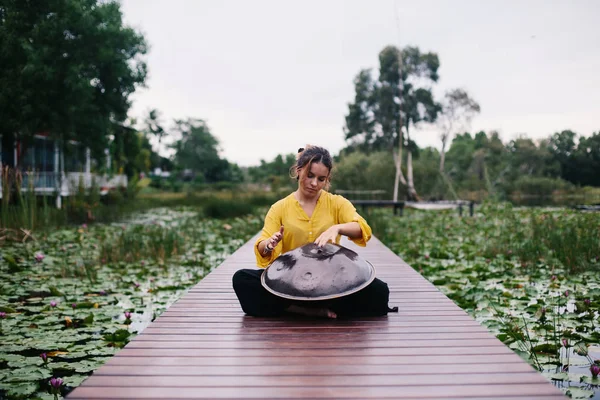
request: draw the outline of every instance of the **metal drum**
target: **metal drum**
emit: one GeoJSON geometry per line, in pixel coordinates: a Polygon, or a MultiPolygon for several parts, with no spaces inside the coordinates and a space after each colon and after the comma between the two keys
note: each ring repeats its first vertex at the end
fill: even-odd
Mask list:
{"type": "Polygon", "coordinates": [[[375,278],[375,270],[372,264],[360,257],[357,253],[340,245],[328,243],[323,248],[311,243],[281,255],[268,266],[261,276],[261,283],[268,291],[280,297],[296,300],[311,301],[332,299],[342,297],[357,292],[370,284],[375,278]]]}

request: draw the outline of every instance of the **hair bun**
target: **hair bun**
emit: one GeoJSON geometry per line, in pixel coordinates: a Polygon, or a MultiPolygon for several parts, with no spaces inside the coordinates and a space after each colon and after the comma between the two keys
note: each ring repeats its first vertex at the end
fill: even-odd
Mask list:
{"type": "Polygon", "coordinates": [[[298,151],[298,153],[302,153],[304,150],[304,148],[299,148],[298,151]]]}

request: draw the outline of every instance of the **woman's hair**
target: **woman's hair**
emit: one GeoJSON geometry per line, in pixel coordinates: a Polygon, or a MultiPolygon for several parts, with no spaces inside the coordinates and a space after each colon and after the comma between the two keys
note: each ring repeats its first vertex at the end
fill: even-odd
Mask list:
{"type": "Polygon", "coordinates": [[[306,148],[299,148],[296,157],[296,162],[290,169],[290,176],[298,180],[305,177],[313,163],[322,163],[329,171],[326,188],[330,187],[329,186],[333,162],[330,153],[324,148],[318,146],[306,145],[306,148]],[[310,168],[305,168],[307,166],[310,168]]]}

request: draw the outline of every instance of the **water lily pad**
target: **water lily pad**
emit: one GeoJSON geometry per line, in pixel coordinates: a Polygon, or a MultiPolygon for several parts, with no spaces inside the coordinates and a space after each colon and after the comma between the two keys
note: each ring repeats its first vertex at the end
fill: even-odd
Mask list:
{"type": "Polygon", "coordinates": [[[6,382],[8,383],[2,384],[2,388],[7,392],[8,398],[25,398],[35,393],[38,389],[38,384],[34,382],[14,383],[6,382]]]}
{"type": "MultiPolygon", "coordinates": [[[[55,396],[46,392],[37,392],[32,398],[32,400],[55,400],[55,396]]],[[[58,395],[58,399],[60,400],[64,399],[62,395],[58,395]]]]}
{"type": "Polygon", "coordinates": [[[10,361],[8,362],[8,366],[12,368],[19,368],[27,366],[39,366],[43,365],[43,360],[39,357],[23,357],[22,359],[10,361]]]}
{"type": "Polygon", "coordinates": [[[544,343],[534,347],[533,350],[534,351],[539,354],[555,354],[558,352],[558,348],[556,345],[548,343],[544,343]]]}
{"type": "Polygon", "coordinates": [[[595,391],[578,388],[572,387],[566,390],[566,395],[574,399],[585,399],[593,397],[595,391]]]}
{"type": "Polygon", "coordinates": [[[85,380],[90,376],[86,375],[74,375],[72,376],[65,377],[64,376],[63,381],[66,386],[76,387],[78,386],[85,380]]]}
{"type": "Polygon", "coordinates": [[[92,371],[96,369],[100,366],[104,364],[105,360],[98,360],[95,359],[91,360],[83,360],[72,364],[76,372],[81,373],[87,373],[92,371]]]}
{"type": "Polygon", "coordinates": [[[590,376],[584,376],[579,380],[583,383],[600,386],[600,377],[596,377],[594,378],[590,376]]]}
{"type": "Polygon", "coordinates": [[[12,362],[24,362],[25,358],[27,357],[18,354],[14,354],[0,353],[0,359],[1,361],[12,362]]]}
{"type": "Polygon", "coordinates": [[[13,382],[26,382],[37,381],[51,377],[53,375],[49,369],[42,367],[38,367],[28,366],[28,367],[13,369],[8,377],[5,378],[5,381],[10,383],[13,382]]]}
{"type": "Polygon", "coordinates": [[[544,373],[544,377],[545,376],[549,379],[559,381],[561,381],[569,379],[569,374],[564,372],[560,373],[544,373]]]}

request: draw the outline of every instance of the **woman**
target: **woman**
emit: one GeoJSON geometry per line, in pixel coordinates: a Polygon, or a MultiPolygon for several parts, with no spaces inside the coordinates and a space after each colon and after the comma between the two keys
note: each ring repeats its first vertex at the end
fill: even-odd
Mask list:
{"type": "MultiPolygon", "coordinates": [[[[332,167],[332,158],[325,148],[314,146],[308,146],[304,149],[299,149],[296,163],[290,170],[291,176],[298,180],[298,189],[294,192],[272,205],[265,218],[265,223],[261,234],[255,244],[254,249],[258,267],[265,268],[281,254],[311,242],[323,247],[328,242],[338,243],[341,235],[344,235],[363,248],[371,237],[371,229],[367,223],[356,211],[353,205],[342,196],[330,194],[327,190],[329,186],[332,167]]],[[[389,290],[387,284],[376,279],[367,287],[356,293],[330,301],[297,302],[275,296],[262,287],[260,279],[263,270],[243,269],[237,271],[233,277],[233,286],[242,308],[246,314],[259,317],[279,316],[290,313],[333,318],[341,317],[386,315],[388,311],[389,290]]]]}

